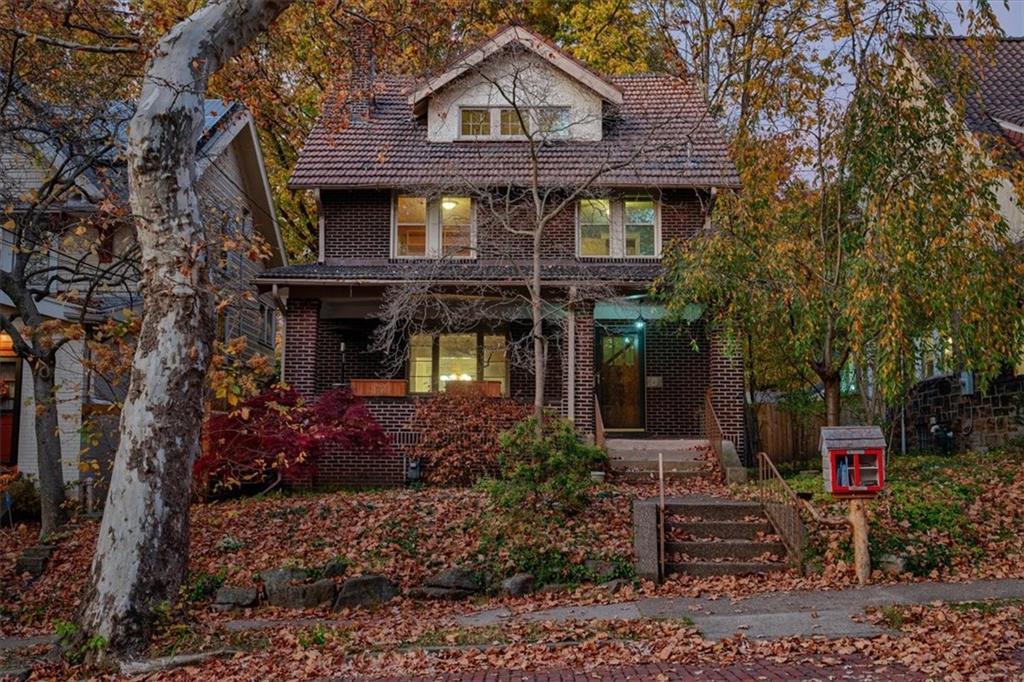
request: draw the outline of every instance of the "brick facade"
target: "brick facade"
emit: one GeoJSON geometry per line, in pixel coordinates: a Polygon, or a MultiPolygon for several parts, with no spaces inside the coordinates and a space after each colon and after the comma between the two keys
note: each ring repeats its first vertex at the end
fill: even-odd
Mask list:
{"type": "Polygon", "coordinates": [[[320,301],[315,299],[292,299],[288,301],[285,322],[286,345],[283,366],[283,378],[285,382],[307,398],[317,394],[318,349],[316,342],[309,342],[318,338],[319,326],[320,301]]]}
{"type": "Polygon", "coordinates": [[[646,392],[646,419],[647,435],[654,437],[700,438],[703,434],[703,417],[705,394],[707,390],[709,349],[702,326],[696,323],[692,325],[678,325],[660,321],[653,321],[647,324],[645,341],[646,375],[650,378],[660,378],[660,386],[648,385],[646,392]]]}
{"type": "MultiPolygon", "coordinates": [[[[1024,376],[1015,376],[1008,371],[992,381],[983,392],[978,386],[972,394],[964,394],[959,374],[938,377],[920,382],[911,393],[904,417],[908,450],[935,451],[937,444],[930,431],[931,419],[954,432],[955,448],[984,450],[1005,445],[1009,439],[1024,435],[1024,376]]],[[[897,451],[900,443],[898,438],[890,447],[897,451]]]]}
{"type": "Polygon", "coordinates": [[[712,405],[725,437],[733,442],[741,458],[745,457],[745,430],[744,426],[745,414],[744,382],[742,358],[738,349],[730,347],[727,339],[720,333],[712,332],[709,342],[709,356],[708,373],[712,405]]]}

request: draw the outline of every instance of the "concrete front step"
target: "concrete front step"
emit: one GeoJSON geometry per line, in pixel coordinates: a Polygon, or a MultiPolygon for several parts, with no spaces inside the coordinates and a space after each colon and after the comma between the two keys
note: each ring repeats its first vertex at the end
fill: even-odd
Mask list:
{"type": "MultiPolygon", "coordinates": [[[[632,470],[634,469],[619,470],[613,469],[614,477],[618,480],[630,482],[655,482],[659,479],[656,471],[632,470]]],[[[664,472],[664,476],[666,480],[687,480],[700,477],[702,472],[698,469],[685,469],[683,470],[673,470],[664,472]]]]}
{"type": "Polygon", "coordinates": [[[725,561],[716,562],[712,561],[692,561],[688,562],[667,562],[664,568],[668,574],[682,574],[700,577],[731,575],[743,575],[778,572],[787,569],[786,563],[769,562],[725,561]]]}
{"type": "Polygon", "coordinates": [[[767,520],[754,522],[744,521],[679,521],[669,519],[666,523],[666,532],[670,534],[677,532],[685,533],[693,537],[702,538],[716,538],[728,540],[754,540],[761,536],[774,534],[774,529],[767,520]]]}
{"type": "MultiPolygon", "coordinates": [[[[610,459],[610,465],[613,470],[624,470],[645,471],[657,473],[658,469],[658,461],[640,460],[610,459]]],[[[700,472],[703,468],[703,463],[686,461],[677,462],[663,461],[662,465],[665,471],[695,471],[700,472]]]]}
{"type": "Polygon", "coordinates": [[[719,541],[666,541],[665,546],[666,554],[683,554],[694,559],[728,559],[740,561],[754,560],[766,554],[770,554],[779,557],[784,557],[786,553],[785,546],[780,542],[760,542],[744,540],[723,540],[719,541]]]}
{"type": "Polygon", "coordinates": [[[767,520],[762,507],[758,502],[737,501],[720,499],[716,500],[692,500],[685,498],[667,499],[665,506],[666,517],[672,515],[707,521],[735,521],[754,520],[761,522],[767,520]]]}

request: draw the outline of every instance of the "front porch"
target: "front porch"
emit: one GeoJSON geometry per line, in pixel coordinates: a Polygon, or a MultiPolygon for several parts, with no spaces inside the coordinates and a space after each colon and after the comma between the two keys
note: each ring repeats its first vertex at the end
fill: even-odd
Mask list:
{"type": "MultiPolygon", "coordinates": [[[[685,325],[668,321],[658,305],[623,300],[582,302],[569,306],[560,318],[545,321],[545,335],[550,337],[543,399],[549,410],[571,420],[583,438],[599,441],[706,440],[705,403],[709,391],[724,435],[743,451],[743,399],[742,370],[739,359],[726,353],[720,338],[707,334],[701,322],[685,325]]],[[[348,387],[358,394],[392,438],[394,453],[340,453],[322,463],[316,485],[392,485],[404,482],[406,463],[419,439],[412,419],[418,401],[436,392],[473,387],[486,393],[528,402],[533,400],[534,380],[531,360],[516,356],[530,333],[529,320],[512,320],[499,324],[481,324],[479,330],[415,334],[406,344],[406,351],[401,357],[374,349],[377,303],[371,298],[345,301],[291,295],[287,301],[283,379],[303,394],[312,396],[336,387],[348,387]]]]}

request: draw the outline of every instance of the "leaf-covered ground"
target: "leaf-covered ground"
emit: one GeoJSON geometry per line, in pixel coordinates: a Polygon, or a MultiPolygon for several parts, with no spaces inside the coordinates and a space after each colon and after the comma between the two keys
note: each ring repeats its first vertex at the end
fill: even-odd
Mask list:
{"type": "MultiPolygon", "coordinates": [[[[454,616],[501,605],[516,613],[557,605],[623,601],[643,596],[700,595],[740,598],[757,592],[792,589],[834,589],[854,584],[843,531],[812,532],[812,557],[824,570],[801,578],[795,571],[769,577],[676,578],[661,586],[640,582],[613,596],[588,583],[579,566],[587,557],[613,560],[627,576],[631,551],[631,500],[656,494],[655,485],[611,485],[601,486],[587,512],[562,524],[535,520],[525,527],[501,520],[480,490],[435,488],[291,495],[193,506],[192,575],[179,606],[169,612],[151,653],[157,655],[222,648],[241,649],[235,657],[168,674],[169,679],[247,679],[248,671],[262,670],[269,676],[427,674],[483,668],[542,669],[553,666],[588,667],[655,660],[725,663],[752,658],[792,661],[855,652],[942,678],[977,677],[978,669],[1006,674],[1023,642],[1020,604],[986,605],[974,610],[935,605],[882,611],[869,615],[910,636],[841,641],[781,640],[766,644],[736,638],[715,643],[703,640],[687,622],[517,624],[494,628],[459,628],[454,616]],[[490,596],[459,604],[397,600],[378,610],[288,612],[265,607],[244,614],[213,611],[208,597],[220,582],[253,585],[260,570],[286,564],[318,566],[337,556],[348,562],[348,574],[381,573],[411,588],[426,575],[453,565],[470,565],[497,577],[526,569],[552,582],[572,582],[572,591],[515,598],[490,596]],[[282,620],[280,629],[230,634],[223,626],[228,620],[245,617],[282,620]],[[304,616],[325,621],[297,625],[293,619],[304,616]]],[[[1024,576],[1024,452],[1011,451],[981,455],[891,458],[887,492],[869,506],[874,552],[905,553],[912,571],[900,576],[877,573],[876,582],[1024,576]]],[[[3,537],[0,571],[0,636],[53,633],[55,621],[73,619],[87,574],[97,524],[81,521],[64,535],[45,575],[34,582],[13,573],[18,550],[33,543],[35,528],[23,527],[3,537]]],[[[707,479],[672,484],[669,493],[700,492],[725,495],[728,491],[707,479]]],[[[813,502],[829,513],[843,514],[844,506],[818,494],[813,502]]],[[[820,478],[795,475],[793,485],[810,491],[820,489],[820,478]]],[[[52,665],[37,672],[59,678],[82,672],[52,665]]],[[[752,485],[731,490],[740,497],[756,493],[752,485]]]]}

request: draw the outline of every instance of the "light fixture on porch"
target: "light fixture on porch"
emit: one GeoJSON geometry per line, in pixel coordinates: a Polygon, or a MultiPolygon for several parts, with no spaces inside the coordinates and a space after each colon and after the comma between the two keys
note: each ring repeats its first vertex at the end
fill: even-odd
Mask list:
{"type": "Polygon", "coordinates": [[[642,319],[638,319],[635,323],[635,327],[638,329],[643,329],[645,326],[645,321],[642,319]]]}
{"type": "Polygon", "coordinates": [[[459,204],[455,201],[450,199],[446,199],[442,201],[442,206],[444,209],[449,211],[455,209],[459,204]]]}

